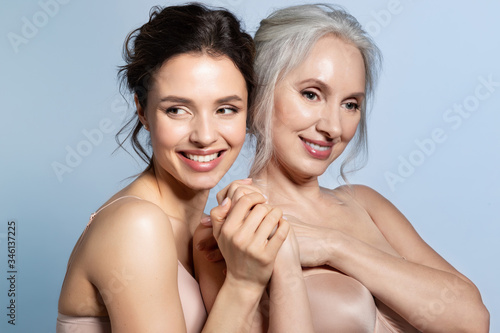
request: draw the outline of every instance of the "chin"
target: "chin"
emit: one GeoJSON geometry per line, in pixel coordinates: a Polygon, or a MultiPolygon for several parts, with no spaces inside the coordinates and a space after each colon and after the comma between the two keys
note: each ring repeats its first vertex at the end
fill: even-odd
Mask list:
{"type": "Polygon", "coordinates": [[[318,163],[309,163],[311,164],[304,165],[296,169],[296,171],[290,170],[293,173],[298,173],[308,177],[318,177],[325,173],[328,169],[328,167],[332,164],[330,163],[320,163],[318,166],[318,163]]]}
{"type": "Polygon", "coordinates": [[[204,177],[194,177],[188,180],[185,184],[194,190],[210,190],[214,188],[217,185],[221,178],[206,176],[204,177]]]}

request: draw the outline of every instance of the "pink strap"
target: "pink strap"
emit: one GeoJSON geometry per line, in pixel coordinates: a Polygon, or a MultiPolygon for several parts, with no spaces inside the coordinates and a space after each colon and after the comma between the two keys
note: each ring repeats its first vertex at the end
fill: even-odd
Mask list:
{"type": "Polygon", "coordinates": [[[90,218],[88,223],[86,227],[86,229],[88,228],[90,224],[93,220],[96,215],[101,211],[114,203],[121,199],[130,197],[140,199],[138,200],[142,200],[142,199],[136,196],[130,195],[126,195],[128,196],[123,196],[116,199],[102,207],[95,212],[90,215],[90,218]]]}

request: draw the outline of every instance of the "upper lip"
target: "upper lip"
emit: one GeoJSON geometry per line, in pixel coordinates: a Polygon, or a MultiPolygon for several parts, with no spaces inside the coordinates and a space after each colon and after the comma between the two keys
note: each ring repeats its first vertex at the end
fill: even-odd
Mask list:
{"type": "Polygon", "coordinates": [[[190,149],[188,150],[180,150],[177,152],[181,153],[195,155],[201,155],[201,156],[214,154],[215,153],[219,153],[224,151],[227,149],[210,149],[202,150],[194,149],[190,149]]]}
{"type": "Polygon", "coordinates": [[[334,142],[332,141],[314,140],[302,137],[301,138],[300,136],[301,140],[315,144],[321,146],[332,147],[334,144],[334,142]]]}

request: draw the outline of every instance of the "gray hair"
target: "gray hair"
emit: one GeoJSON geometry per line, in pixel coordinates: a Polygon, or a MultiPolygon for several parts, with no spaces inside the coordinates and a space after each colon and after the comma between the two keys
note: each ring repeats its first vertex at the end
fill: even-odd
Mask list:
{"type": "Polygon", "coordinates": [[[340,174],[346,183],[345,166],[356,159],[360,154],[363,158],[360,167],[354,167],[352,171],[358,170],[366,161],[367,153],[367,140],[366,117],[367,101],[371,100],[377,79],[382,57],[380,51],[368,34],[364,31],[359,22],[341,7],[323,4],[313,4],[288,7],[275,11],[267,18],[261,21],[260,26],[254,37],[257,53],[254,66],[256,71],[257,83],[255,93],[255,102],[248,116],[249,131],[256,137],[256,155],[250,171],[251,177],[264,169],[274,156],[272,141],[272,114],[274,107],[274,91],[277,83],[302,62],[319,39],[328,34],[333,35],[357,47],[361,53],[365,66],[365,87],[366,97],[361,106],[361,117],[354,140],[354,145],[341,165],[340,174]]]}

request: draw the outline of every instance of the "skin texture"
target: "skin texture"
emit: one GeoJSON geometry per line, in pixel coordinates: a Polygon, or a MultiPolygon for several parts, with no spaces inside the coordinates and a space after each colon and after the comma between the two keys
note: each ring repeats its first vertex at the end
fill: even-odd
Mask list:
{"type": "MultiPolygon", "coordinates": [[[[291,225],[300,248],[300,262],[306,274],[338,271],[360,282],[370,291],[380,312],[391,321],[396,322],[403,332],[488,332],[489,315],[474,284],[448,263],[423,241],[407,219],[393,205],[374,190],[362,185],[343,186],[333,190],[320,187],[317,179],[343,151],[355,133],[359,120],[359,111],[352,108],[353,104],[361,104],[364,96],[364,65],[359,51],[352,45],[331,35],[317,41],[306,60],[276,85],[272,127],[274,158],[262,172],[253,176],[253,184],[234,183],[219,193],[219,197],[243,195],[254,190],[265,194],[268,204],[281,209],[291,225]],[[435,312],[432,307],[438,301],[445,305],[435,312]],[[307,147],[305,141],[313,142],[320,146],[307,147]]],[[[304,304],[293,299],[296,292],[301,292],[300,284],[295,284],[280,301],[278,309],[287,309],[289,319],[309,310],[304,304]]],[[[284,319],[276,327],[283,330],[290,324],[284,319]]],[[[270,304],[274,301],[271,293],[270,304]]]]}
{"type": "Polygon", "coordinates": [[[312,175],[322,174],[326,169],[343,151],[354,135],[360,119],[360,112],[357,108],[364,99],[364,90],[365,80],[363,60],[360,53],[356,47],[346,43],[332,44],[331,39],[324,38],[319,40],[305,61],[292,71],[276,85],[274,97],[275,101],[272,126],[274,152],[276,165],[297,182],[307,181],[312,175]],[[319,144],[324,150],[308,148],[307,143],[319,144]],[[318,154],[324,154],[319,157],[313,157],[318,154]]]}
{"type": "MultiPolygon", "coordinates": [[[[59,313],[74,316],[110,316],[113,332],[186,332],[186,327],[177,284],[178,262],[193,275],[192,236],[202,217],[210,188],[214,187],[233,163],[244,142],[247,104],[247,90],[244,78],[229,58],[224,56],[214,57],[203,54],[182,54],[167,60],[155,74],[152,87],[148,94],[148,105],[143,109],[137,102],[138,116],[150,133],[154,157],[154,169],[143,173],[128,186],[113,196],[107,203],[126,195],[140,198],[123,198],[100,212],[79,239],[69,260],[68,269],[59,300],[59,313]],[[188,154],[204,156],[216,153],[217,163],[186,161],[188,154]]],[[[288,225],[284,222],[276,237],[268,241],[266,236],[243,239],[249,245],[266,242],[272,245],[250,252],[242,252],[229,240],[224,248],[235,253],[235,261],[228,257],[228,267],[237,272],[251,266],[257,277],[231,277],[223,286],[215,307],[203,331],[245,332],[244,321],[255,312],[261,295],[272,271],[262,262],[272,262],[288,231],[288,225]]],[[[246,215],[263,201],[263,197],[254,193],[235,204],[240,215],[246,215]]],[[[279,222],[281,214],[268,216],[271,210],[259,208],[253,219],[256,229],[264,219],[268,228],[274,228],[279,222]]]]}
{"type": "MultiPolygon", "coordinates": [[[[258,311],[247,319],[245,327],[252,332],[309,332],[313,332],[311,316],[309,309],[307,295],[302,275],[298,244],[292,229],[288,232],[289,227],[287,221],[281,220],[277,229],[264,220],[260,226],[268,225],[268,227],[260,227],[258,232],[262,232],[264,240],[268,239],[269,244],[277,237],[284,240],[277,254],[262,263],[267,264],[272,263],[269,267],[272,277],[266,291],[258,285],[255,290],[260,292],[260,303],[258,311]],[[289,287],[294,287],[293,297],[284,297],[290,293],[289,287]],[[298,307],[293,305],[298,302],[304,306],[298,307]],[[282,230],[286,229],[287,234],[282,230]]],[[[224,250],[225,242],[220,240],[221,230],[234,230],[234,217],[237,213],[238,204],[251,196],[260,197],[263,204],[266,199],[252,184],[251,180],[248,179],[234,182],[218,193],[219,206],[212,209],[210,219],[205,219],[195,233],[194,241],[197,245],[194,252],[195,268],[205,304],[209,314],[213,311],[224,284],[235,275],[226,265],[228,258],[234,257],[235,253],[224,250]],[[207,249],[212,249],[218,242],[218,249],[209,253],[217,255],[208,260],[204,253],[207,249]],[[219,255],[219,248],[222,253],[224,260],[219,255]],[[237,202],[236,206],[230,203],[237,202]]],[[[254,234],[255,228],[251,220],[251,214],[255,214],[258,208],[271,211],[268,216],[282,217],[282,210],[266,205],[253,209],[246,219],[237,218],[239,229],[232,233],[232,238],[237,241],[233,242],[250,251],[256,250],[253,246],[247,244],[243,241],[254,234]]],[[[249,263],[248,268],[244,271],[238,273],[245,276],[254,275],[255,271],[249,263]]],[[[260,246],[269,246],[265,240],[260,246]]],[[[248,290],[248,284],[244,289],[248,290]]]]}
{"type": "Polygon", "coordinates": [[[242,120],[246,115],[246,107],[247,95],[243,78],[233,63],[226,58],[218,60],[211,57],[195,54],[175,56],[164,64],[155,77],[154,89],[148,95],[148,103],[156,108],[152,111],[140,109],[139,116],[141,121],[151,133],[151,141],[155,156],[155,160],[161,171],[167,173],[186,186],[193,189],[209,189],[215,186],[235,160],[244,141],[245,124],[242,120]],[[189,167],[183,157],[186,153],[197,154],[218,153],[224,155],[215,169],[210,172],[200,172],[189,167]],[[192,68],[192,62],[199,64],[192,68]],[[232,88],[233,84],[240,89],[232,88]],[[188,71],[190,75],[184,75],[188,71]]]}

